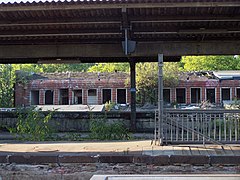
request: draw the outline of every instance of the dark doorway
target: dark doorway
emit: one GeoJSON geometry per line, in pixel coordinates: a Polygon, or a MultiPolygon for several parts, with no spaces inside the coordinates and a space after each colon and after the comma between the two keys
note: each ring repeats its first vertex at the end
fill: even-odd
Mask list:
{"type": "Polygon", "coordinates": [[[111,101],[111,89],[102,89],[102,103],[105,104],[107,102],[111,101]]]}
{"type": "Polygon", "coordinates": [[[69,104],[69,100],[68,89],[60,89],[60,103],[58,104],[63,105],[68,105],[69,104]]]}
{"type": "Polygon", "coordinates": [[[45,104],[48,105],[53,105],[53,90],[46,90],[45,93],[45,104]]]}
{"type": "Polygon", "coordinates": [[[177,103],[181,104],[185,104],[186,102],[186,92],[185,88],[177,88],[176,91],[176,97],[177,103]]]}
{"type": "Polygon", "coordinates": [[[231,100],[230,95],[230,88],[223,88],[221,89],[222,101],[225,101],[228,100],[226,101],[231,100]]]}
{"type": "Polygon", "coordinates": [[[201,96],[201,89],[199,88],[191,88],[191,103],[196,104],[196,103],[200,103],[201,99],[200,94],[201,96]]]}
{"type": "Polygon", "coordinates": [[[206,89],[206,91],[207,97],[206,97],[209,102],[211,103],[215,103],[215,89],[206,89]]]}
{"type": "Polygon", "coordinates": [[[170,89],[163,89],[163,99],[165,104],[169,104],[170,102],[170,89]]]}
{"type": "Polygon", "coordinates": [[[240,99],[240,88],[237,88],[236,91],[236,96],[239,101],[240,99]]]}
{"type": "Polygon", "coordinates": [[[117,89],[117,103],[120,104],[126,104],[126,89],[117,89]]]}
{"type": "Polygon", "coordinates": [[[37,90],[32,90],[31,93],[31,105],[39,105],[39,91],[37,90]]]}
{"type": "Polygon", "coordinates": [[[73,91],[74,95],[74,99],[73,104],[82,104],[82,90],[75,90],[73,91]]]}

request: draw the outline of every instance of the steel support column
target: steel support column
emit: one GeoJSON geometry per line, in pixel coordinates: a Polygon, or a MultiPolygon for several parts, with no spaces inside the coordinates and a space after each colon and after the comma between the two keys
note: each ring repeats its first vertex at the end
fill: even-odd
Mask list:
{"type": "Polygon", "coordinates": [[[130,88],[131,96],[131,131],[134,132],[136,131],[136,64],[134,60],[132,59],[130,59],[130,69],[131,89],[130,88]]]}
{"type": "Polygon", "coordinates": [[[159,145],[163,145],[163,69],[162,71],[163,65],[163,54],[158,54],[158,66],[159,70],[158,75],[158,114],[159,112],[158,117],[159,115],[158,126],[159,126],[158,129],[159,130],[158,135],[159,145]]]}

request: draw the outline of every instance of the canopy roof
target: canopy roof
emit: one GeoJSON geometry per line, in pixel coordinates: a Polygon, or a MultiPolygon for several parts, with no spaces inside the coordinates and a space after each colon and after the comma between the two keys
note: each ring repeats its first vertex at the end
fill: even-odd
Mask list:
{"type": "MultiPolygon", "coordinates": [[[[64,46],[67,48],[73,47],[67,45],[77,45],[76,52],[83,48],[88,48],[84,51],[91,51],[92,53],[82,54],[75,55],[74,58],[89,57],[88,61],[94,58],[100,58],[113,57],[121,59],[126,57],[122,45],[126,38],[126,28],[127,30],[127,39],[137,43],[135,50],[127,57],[136,57],[140,59],[152,58],[154,56],[158,56],[156,52],[163,53],[167,56],[172,56],[210,54],[239,54],[239,50],[232,49],[240,44],[240,0],[81,0],[63,1],[43,0],[39,2],[28,2],[0,4],[0,51],[2,46],[9,49],[9,45],[29,45],[37,47],[35,50],[43,45],[47,45],[47,49],[54,46],[64,46]],[[220,48],[216,43],[224,43],[220,48]],[[112,51],[112,55],[108,53],[101,51],[112,51]],[[94,47],[98,52],[94,54],[94,47]],[[100,45],[102,45],[102,49],[99,51],[100,45]]],[[[67,57],[54,54],[45,57],[67,57]]],[[[0,55],[0,59],[9,58],[9,55],[0,55]]],[[[41,57],[41,54],[31,58],[41,57]]],[[[73,54],[67,58],[72,58],[73,54]]],[[[19,57],[19,54],[13,57],[19,57]]],[[[17,48],[11,50],[17,50],[17,48]]]]}

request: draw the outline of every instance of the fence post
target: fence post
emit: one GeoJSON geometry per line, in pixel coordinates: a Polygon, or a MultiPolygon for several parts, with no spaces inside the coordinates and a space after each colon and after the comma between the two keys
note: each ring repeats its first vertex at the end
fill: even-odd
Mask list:
{"type": "Polygon", "coordinates": [[[163,69],[162,71],[163,65],[163,54],[158,54],[158,69],[159,67],[158,76],[158,104],[159,120],[159,128],[158,128],[160,132],[158,133],[159,145],[163,145],[163,69]]]}

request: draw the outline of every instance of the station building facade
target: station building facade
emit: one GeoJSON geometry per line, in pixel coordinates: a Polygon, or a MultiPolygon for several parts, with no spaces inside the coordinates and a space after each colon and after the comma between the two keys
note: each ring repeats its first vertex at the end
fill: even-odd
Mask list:
{"type": "Polygon", "coordinates": [[[17,79],[17,83],[15,85],[15,106],[44,105],[71,105],[78,104],[89,105],[104,104],[109,101],[120,104],[130,104],[130,90],[129,85],[127,82],[129,75],[126,73],[117,72],[113,73],[86,73],[84,72],[50,73],[28,74],[18,71],[20,72],[16,72],[17,79]]]}
{"type": "Polygon", "coordinates": [[[209,71],[205,72],[199,72],[183,73],[179,78],[179,82],[177,86],[173,88],[169,87],[164,88],[163,92],[164,96],[164,103],[174,103],[186,105],[196,105],[200,104],[204,101],[207,101],[214,105],[221,106],[224,101],[232,101],[240,99],[240,71],[216,71],[214,72],[209,71]]]}
{"type": "MultiPolygon", "coordinates": [[[[130,91],[129,74],[120,72],[108,73],[88,73],[84,72],[50,73],[45,73],[22,75],[23,72],[16,72],[18,81],[15,85],[15,106],[44,105],[73,105],[77,104],[90,105],[103,104],[110,101],[119,104],[131,104],[130,91]]],[[[170,105],[174,104],[187,105],[200,105],[203,101],[207,101],[220,107],[224,101],[232,101],[236,99],[240,99],[240,71],[226,71],[212,72],[187,72],[180,75],[178,84],[174,87],[164,87],[163,91],[164,103],[170,105]]],[[[157,92],[156,94],[156,100],[157,98],[157,92]]]]}

